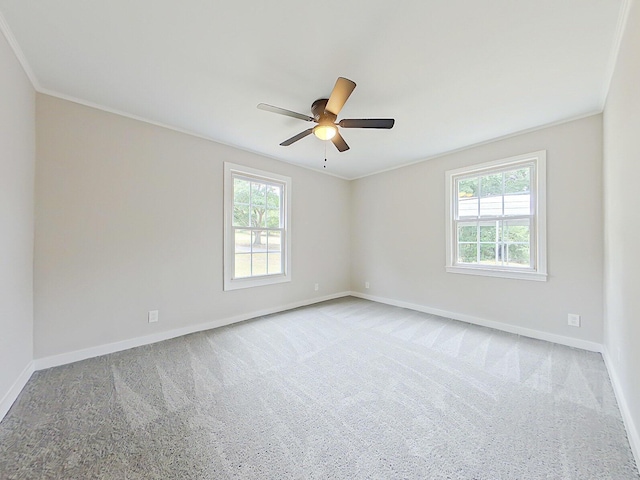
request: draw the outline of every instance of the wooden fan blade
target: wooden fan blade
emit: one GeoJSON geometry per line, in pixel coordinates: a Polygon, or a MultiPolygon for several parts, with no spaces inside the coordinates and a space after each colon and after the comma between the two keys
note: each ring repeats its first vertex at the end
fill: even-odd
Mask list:
{"type": "Polygon", "coordinates": [[[334,136],[331,140],[336,147],[340,152],[344,152],[350,148],[338,131],[334,136]]]}
{"type": "Polygon", "coordinates": [[[386,129],[390,129],[394,126],[395,120],[393,119],[343,119],[337,124],[341,127],[346,128],[365,128],[386,129]]]}
{"type": "Polygon", "coordinates": [[[337,80],[332,92],[325,107],[325,111],[337,116],[356,86],[355,82],[340,76],[337,80]]]}
{"type": "Polygon", "coordinates": [[[288,146],[309,135],[313,132],[313,128],[310,128],[306,130],[284,141],[279,145],[283,146],[288,146]]]}
{"type": "Polygon", "coordinates": [[[307,121],[314,121],[314,118],[307,115],[302,114],[288,110],[263,103],[257,104],[257,108],[263,110],[278,114],[287,116],[307,121]]]}

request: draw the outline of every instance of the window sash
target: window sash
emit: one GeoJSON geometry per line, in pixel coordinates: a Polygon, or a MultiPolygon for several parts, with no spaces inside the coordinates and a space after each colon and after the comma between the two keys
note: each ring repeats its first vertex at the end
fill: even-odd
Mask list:
{"type": "MultiPolygon", "coordinates": [[[[253,195],[252,184],[260,184],[266,187],[274,187],[279,189],[279,205],[277,210],[279,211],[279,226],[276,228],[284,228],[285,214],[284,203],[285,205],[284,199],[286,196],[286,183],[261,177],[249,175],[244,173],[233,172],[231,176],[232,188],[232,208],[235,210],[236,205],[247,206],[249,207],[249,225],[244,228],[252,227],[251,222],[252,216],[251,207],[254,205],[253,200],[253,195]],[[235,180],[241,180],[249,182],[249,199],[248,203],[241,202],[236,204],[235,197],[235,180]]],[[[276,210],[268,208],[268,204],[265,198],[265,211],[276,210]]],[[[232,226],[235,227],[240,226],[235,224],[232,219],[232,226]]],[[[274,228],[267,225],[263,228],[274,228]]]]}
{"type": "Polygon", "coordinates": [[[232,226],[233,236],[233,254],[231,258],[232,266],[231,265],[232,279],[237,280],[252,278],[281,276],[285,276],[285,270],[286,260],[284,251],[284,247],[286,243],[286,231],[284,228],[248,227],[232,226]],[[242,230],[250,232],[250,252],[237,252],[236,234],[238,230],[242,230]],[[267,258],[267,262],[266,266],[267,270],[267,274],[253,274],[253,255],[256,254],[266,254],[267,258]],[[247,255],[250,259],[250,275],[239,276],[236,267],[236,255],[247,255]],[[258,252],[253,252],[253,236],[254,232],[266,232],[266,250],[258,252]],[[273,273],[269,273],[269,256],[271,253],[280,255],[280,268],[278,272],[273,273]],[[279,250],[269,251],[269,232],[278,232],[280,235],[280,245],[279,250]]]}
{"type": "Polygon", "coordinates": [[[537,191],[536,176],[536,162],[529,160],[521,162],[515,162],[509,165],[477,169],[457,175],[452,175],[453,186],[452,197],[454,209],[453,214],[454,220],[479,218],[483,219],[487,218],[514,217],[519,215],[482,215],[482,199],[501,197],[501,211],[505,212],[505,196],[511,196],[529,195],[529,210],[528,214],[535,216],[536,206],[536,197],[535,192],[537,191]],[[501,173],[502,174],[513,171],[521,170],[526,167],[529,168],[529,190],[526,194],[517,192],[511,193],[505,192],[505,183],[503,178],[501,195],[485,196],[481,196],[481,185],[479,186],[477,195],[468,199],[477,199],[477,216],[470,216],[460,217],[460,208],[459,185],[462,180],[479,179],[485,176],[501,173]]]}
{"type": "Polygon", "coordinates": [[[536,271],[536,240],[535,215],[520,216],[509,216],[474,218],[474,219],[453,220],[453,244],[454,249],[452,265],[467,268],[490,268],[526,271],[536,271]],[[528,220],[529,234],[529,242],[510,241],[504,240],[502,234],[498,239],[498,227],[504,232],[505,222],[516,221],[519,220],[528,220]],[[503,251],[508,254],[509,245],[527,245],[529,248],[529,267],[509,265],[508,258],[505,260],[503,251]],[[489,245],[496,244],[496,260],[498,257],[498,249],[500,249],[502,256],[500,263],[494,265],[481,263],[481,245],[489,245]],[[460,249],[461,245],[477,245],[476,258],[477,263],[462,262],[458,260],[461,256],[460,249]],[[476,241],[461,241],[459,238],[459,226],[476,226],[476,241]],[[495,224],[496,230],[496,238],[492,241],[483,241],[480,237],[480,226],[487,226],[492,227],[491,223],[495,224]]]}

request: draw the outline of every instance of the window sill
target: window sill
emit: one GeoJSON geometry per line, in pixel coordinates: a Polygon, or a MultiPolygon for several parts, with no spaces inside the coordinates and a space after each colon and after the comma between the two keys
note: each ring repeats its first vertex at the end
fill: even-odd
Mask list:
{"type": "Polygon", "coordinates": [[[291,276],[281,274],[275,275],[255,277],[251,277],[227,280],[225,280],[224,287],[224,291],[228,291],[274,284],[282,283],[291,281],[291,276]]]}
{"type": "Polygon", "coordinates": [[[451,273],[495,277],[536,281],[547,281],[547,274],[545,273],[522,271],[517,271],[476,267],[446,266],[446,272],[451,273]]]}

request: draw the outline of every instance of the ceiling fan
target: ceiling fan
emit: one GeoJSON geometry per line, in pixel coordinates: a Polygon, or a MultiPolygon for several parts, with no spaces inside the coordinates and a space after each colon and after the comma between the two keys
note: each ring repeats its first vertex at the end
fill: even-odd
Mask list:
{"type": "Polygon", "coordinates": [[[258,104],[257,108],[263,110],[318,124],[280,143],[281,146],[288,146],[313,133],[317,137],[322,140],[331,140],[341,153],[350,148],[339,132],[337,127],[348,128],[361,128],[392,129],[395,119],[343,119],[336,123],[337,116],[356,86],[354,82],[343,77],[339,77],[328,99],[318,99],[310,106],[313,117],[263,103],[258,104]]]}

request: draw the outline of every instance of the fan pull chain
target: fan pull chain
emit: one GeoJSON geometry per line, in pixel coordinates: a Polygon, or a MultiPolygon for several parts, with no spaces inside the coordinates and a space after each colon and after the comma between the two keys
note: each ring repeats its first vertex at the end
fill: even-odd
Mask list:
{"type": "Polygon", "coordinates": [[[326,170],[327,160],[327,143],[325,140],[324,145],[324,162],[323,168],[325,168],[326,170]]]}

